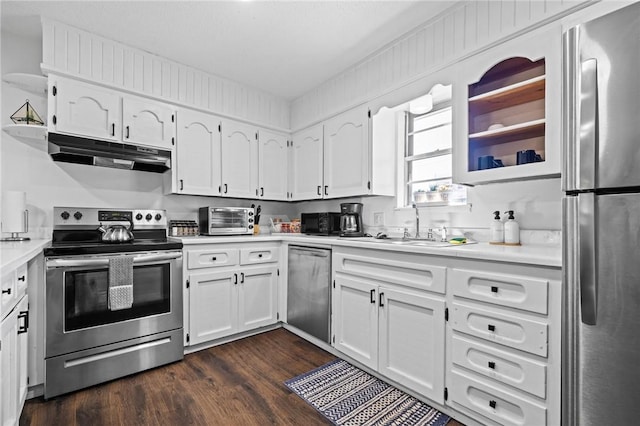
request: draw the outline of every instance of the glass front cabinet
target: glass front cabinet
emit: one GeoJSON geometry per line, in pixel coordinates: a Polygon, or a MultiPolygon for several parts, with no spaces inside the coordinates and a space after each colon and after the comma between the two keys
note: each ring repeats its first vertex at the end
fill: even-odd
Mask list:
{"type": "Polygon", "coordinates": [[[454,92],[454,182],[472,185],[493,182],[553,177],[560,175],[562,79],[561,60],[561,27],[554,27],[522,36],[475,55],[460,63],[457,88],[454,92]]]}

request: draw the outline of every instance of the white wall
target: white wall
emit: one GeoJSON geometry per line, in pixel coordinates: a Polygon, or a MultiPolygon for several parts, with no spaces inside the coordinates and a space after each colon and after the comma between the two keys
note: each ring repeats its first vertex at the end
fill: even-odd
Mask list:
{"type": "MultiPolygon", "coordinates": [[[[31,231],[27,235],[32,237],[47,238],[51,236],[53,206],[144,208],[165,208],[169,219],[196,219],[198,207],[207,205],[224,206],[249,206],[252,201],[219,198],[177,195],[163,196],[162,174],[146,172],[122,170],[66,163],[54,162],[48,154],[46,141],[18,140],[0,131],[0,161],[1,165],[0,186],[2,190],[18,190],[26,192],[30,219],[31,231]]],[[[42,55],[41,42],[18,37],[10,33],[2,32],[1,52],[2,56],[1,75],[12,72],[23,72],[39,74],[42,55]]],[[[3,82],[1,95],[2,109],[2,125],[11,124],[10,115],[22,105],[27,97],[43,118],[46,117],[46,100],[3,82]]],[[[262,205],[264,214],[281,214],[294,215],[295,207],[288,203],[274,202],[255,202],[262,205]]]]}

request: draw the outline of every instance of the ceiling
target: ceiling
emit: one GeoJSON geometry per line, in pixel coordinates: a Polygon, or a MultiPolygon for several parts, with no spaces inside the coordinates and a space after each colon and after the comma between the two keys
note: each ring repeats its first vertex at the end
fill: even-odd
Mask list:
{"type": "Polygon", "coordinates": [[[1,0],[1,29],[26,37],[41,37],[40,16],[50,18],[222,77],[277,95],[289,100],[296,98],[349,67],[359,62],[377,50],[453,5],[455,1],[374,1],[370,0],[316,1],[32,1],[15,1],[1,0]]]}

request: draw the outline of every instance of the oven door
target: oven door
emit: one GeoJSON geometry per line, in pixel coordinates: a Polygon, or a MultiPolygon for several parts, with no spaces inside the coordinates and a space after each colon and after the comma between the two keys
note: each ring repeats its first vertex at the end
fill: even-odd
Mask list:
{"type": "Polygon", "coordinates": [[[108,303],[109,271],[109,260],[115,254],[103,255],[46,258],[46,358],[171,330],[182,328],[182,289],[181,285],[182,251],[162,251],[149,253],[122,253],[116,254],[133,256],[133,303],[130,309],[110,310],[108,303]]]}

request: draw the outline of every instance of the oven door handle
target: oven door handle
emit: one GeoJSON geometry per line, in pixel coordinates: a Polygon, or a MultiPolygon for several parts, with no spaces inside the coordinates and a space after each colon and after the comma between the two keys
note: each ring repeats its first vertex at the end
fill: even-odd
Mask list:
{"type": "MultiPolygon", "coordinates": [[[[75,259],[69,258],[47,259],[46,264],[47,268],[68,267],[78,267],[101,266],[108,266],[109,262],[109,257],[98,257],[94,258],[75,259]]],[[[146,263],[156,263],[169,260],[178,259],[182,257],[182,252],[170,252],[168,253],[157,253],[141,255],[135,255],[133,258],[133,264],[146,263]]]]}

